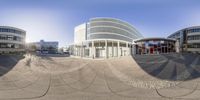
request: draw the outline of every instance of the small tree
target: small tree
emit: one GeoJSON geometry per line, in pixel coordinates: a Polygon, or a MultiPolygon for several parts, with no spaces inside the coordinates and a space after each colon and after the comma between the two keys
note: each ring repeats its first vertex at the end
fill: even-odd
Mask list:
{"type": "Polygon", "coordinates": [[[36,51],[37,48],[36,45],[32,45],[30,49],[34,51],[36,51]]]}

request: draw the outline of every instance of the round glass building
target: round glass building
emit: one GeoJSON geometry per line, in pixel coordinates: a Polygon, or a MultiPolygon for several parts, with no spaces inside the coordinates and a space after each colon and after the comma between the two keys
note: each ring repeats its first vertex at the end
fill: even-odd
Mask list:
{"type": "Polygon", "coordinates": [[[24,52],[25,50],[25,42],[26,32],[24,30],[8,26],[0,26],[0,53],[4,53],[19,52],[24,52]]]}
{"type": "Polygon", "coordinates": [[[89,22],[82,24],[76,27],[75,26],[74,35],[75,33],[74,42],[72,55],[76,56],[94,58],[107,58],[114,57],[127,56],[131,54],[131,47],[133,40],[141,38],[143,38],[143,37],[133,26],[126,22],[118,19],[112,18],[93,18],[89,20],[89,22]]]}
{"type": "Polygon", "coordinates": [[[178,43],[179,47],[180,48],[178,48],[180,52],[189,52],[200,53],[200,26],[192,26],[194,27],[190,27],[182,29],[174,33],[167,37],[169,38],[176,39],[178,43]]]}

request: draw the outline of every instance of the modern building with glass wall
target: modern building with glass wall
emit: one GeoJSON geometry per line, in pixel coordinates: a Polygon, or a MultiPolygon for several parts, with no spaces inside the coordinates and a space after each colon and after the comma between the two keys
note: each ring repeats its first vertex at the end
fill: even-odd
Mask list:
{"type": "Polygon", "coordinates": [[[176,39],[178,43],[180,52],[191,52],[198,53],[196,52],[200,53],[200,26],[193,26],[195,27],[190,27],[182,29],[174,33],[167,37],[169,38],[176,39]]]}
{"type": "Polygon", "coordinates": [[[7,26],[0,26],[0,53],[4,53],[19,52],[24,52],[25,50],[25,45],[26,31],[23,30],[18,28],[7,26]]]}
{"type": "Polygon", "coordinates": [[[156,54],[169,53],[177,51],[175,49],[176,44],[175,46],[175,42],[177,42],[173,39],[159,38],[153,37],[155,38],[146,38],[140,39],[135,41],[136,45],[134,45],[135,47],[134,46],[135,50],[135,54],[156,54]]]}
{"type": "Polygon", "coordinates": [[[115,57],[126,56],[131,55],[131,49],[133,40],[141,38],[143,38],[143,36],[130,24],[124,21],[118,19],[112,18],[92,18],[87,22],[76,27],[75,26],[74,33],[74,43],[71,47],[70,50],[72,55],[81,57],[96,58],[108,58],[115,57]]]}

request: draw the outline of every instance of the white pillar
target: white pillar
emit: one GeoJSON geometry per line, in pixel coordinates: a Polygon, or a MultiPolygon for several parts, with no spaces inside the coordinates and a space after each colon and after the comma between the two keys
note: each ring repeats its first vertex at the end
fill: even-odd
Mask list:
{"type": "Polygon", "coordinates": [[[84,54],[83,51],[83,41],[81,44],[81,56],[82,58],[84,54]]]}
{"type": "Polygon", "coordinates": [[[126,42],[126,56],[130,55],[129,54],[128,42],[126,42]]]}
{"type": "Polygon", "coordinates": [[[80,58],[80,46],[78,46],[78,55],[80,58]]]}
{"type": "Polygon", "coordinates": [[[120,57],[121,56],[119,52],[121,52],[120,49],[120,45],[118,44],[120,44],[118,40],[117,45],[117,56],[120,57]]]}
{"type": "Polygon", "coordinates": [[[78,50],[76,49],[78,49],[76,45],[75,47],[75,56],[79,55],[78,54],[78,50]]]}
{"type": "Polygon", "coordinates": [[[112,42],[112,58],[114,55],[114,51],[113,44],[113,40],[112,42]]]}
{"type": "Polygon", "coordinates": [[[131,51],[131,55],[132,55],[136,54],[135,45],[133,44],[131,44],[131,48],[132,46],[131,51]]]}
{"type": "Polygon", "coordinates": [[[95,58],[96,56],[94,44],[94,41],[92,41],[92,58],[95,58]]]}
{"type": "Polygon", "coordinates": [[[105,51],[106,55],[105,53],[105,58],[108,58],[108,51],[107,40],[105,40],[105,51]]]}
{"type": "Polygon", "coordinates": [[[72,53],[74,57],[75,55],[75,45],[73,45],[72,49],[73,49],[71,53],[72,53]]]}

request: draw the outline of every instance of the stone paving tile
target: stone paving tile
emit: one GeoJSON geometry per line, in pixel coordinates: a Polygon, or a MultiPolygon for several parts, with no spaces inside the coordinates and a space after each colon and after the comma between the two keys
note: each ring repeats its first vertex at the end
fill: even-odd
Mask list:
{"type": "Polygon", "coordinates": [[[196,100],[200,99],[200,79],[198,75],[199,69],[199,59],[197,55],[189,54],[182,55],[178,54],[169,54],[167,55],[158,55],[150,56],[146,55],[144,56],[138,55],[133,57],[122,57],[117,59],[99,60],[92,60],[75,58],[65,57],[43,57],[26,55],[25,58],[20,59],[13,57],[6,57],[2,60],[0,58],[0,63],[5,62],[17,63],[15,65],[11,64],[3,64],[0,67],[0,71],[2,75],[0,77],[0,100],[46,100],[196,100]]]}

